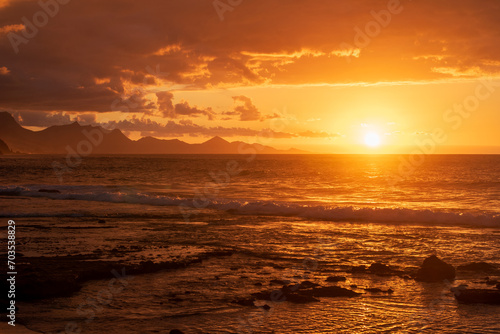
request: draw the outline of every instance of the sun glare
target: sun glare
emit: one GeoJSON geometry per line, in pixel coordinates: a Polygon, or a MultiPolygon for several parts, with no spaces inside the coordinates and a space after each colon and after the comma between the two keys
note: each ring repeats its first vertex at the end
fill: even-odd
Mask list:
{"type": "Polygon", "coordinates": [[[380,137],[377,133],[371,132],[366,134],[364,140],[366,145],[370,147],[376,147],[380,146],[381,142],[381,138],[380,137]]]}

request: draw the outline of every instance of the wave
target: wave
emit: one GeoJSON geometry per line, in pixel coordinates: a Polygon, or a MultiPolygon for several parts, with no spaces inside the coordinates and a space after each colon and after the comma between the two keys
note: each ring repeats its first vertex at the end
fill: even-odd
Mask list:
{"type": "MultiPolygon", "coordinates": [[[[388,208],[343,206],[337,206],[320,204],[316,205],[303,205],[295,203],[272,201],[252,201],[228,199],[185,198],[137,192],[128,187],[126,191],[102,186],[38,186],[14,186],[0,187],[0,196],[42,197],[60,200],[75,200],[149,205],[156,206],[178,206],[183,208],[182,212],[190,216],[190,209],[213,209],[226,211],[234,214],[249,215],[291,216],[313,219],[353,222],[404,223],[463,225],[483,227],[500,227],[500,213],[476,213],[432,210],[428,209],[388,208]]],[[[0,216],[8,217],[4,213],[0,216]]],[[[27,215],[33,217],[32,213],[27,215]]]]}

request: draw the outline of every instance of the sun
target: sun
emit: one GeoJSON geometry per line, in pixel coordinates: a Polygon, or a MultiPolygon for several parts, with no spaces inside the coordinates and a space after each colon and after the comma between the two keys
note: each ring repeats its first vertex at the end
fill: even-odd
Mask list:
{"type": "Polygon", "coordinates": [[[373,132],[370,132],[365,135],[364,140],[365,144],[370,147],[376,147],[380,146],[381,142],[381,138],[380,137],[377,133],[373,132]]]}

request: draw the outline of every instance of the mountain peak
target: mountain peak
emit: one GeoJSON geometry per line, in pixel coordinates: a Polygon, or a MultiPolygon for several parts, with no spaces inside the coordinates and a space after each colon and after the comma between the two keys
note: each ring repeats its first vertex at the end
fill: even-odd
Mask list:
{"type": "Polygon", "coordinates": [[[229,144],[229,142],[219,136],[216,136],[205,142],[203,143],[206,144],[213,144],[217,145],[222,144],[229,144]]]}

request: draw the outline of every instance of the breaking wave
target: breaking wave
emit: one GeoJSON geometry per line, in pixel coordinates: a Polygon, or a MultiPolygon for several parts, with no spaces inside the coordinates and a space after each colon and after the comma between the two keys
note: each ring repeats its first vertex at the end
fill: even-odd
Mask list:
{"type": "MultiPolygon", "coordinates": [[[[186,198],[138,192],[120,191],[101,186],[60,186],[39,185],[35,186],[8,186],[0,187],[0,196],[42,197],[60,200],[73,200],[136,204],[159,206],[181,206],[185,208],[199,209],[203,208],[227,211],[234,214],[253,215],[292,216],[314,219],[341,221],[392,223],[443,224],[458,225],[464,225],[482,227],[500,227],[500,213],[476,213],[430,210],[431,209],[387,208],[344,206],[326,205],[322,204],[314,205],[303,205],[295,203],[272,201],[253,201],[225,199],[186,198]]],[[[7,217],[3,212],[1,216],[7,217]]]]}

